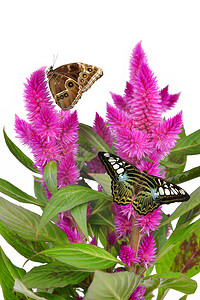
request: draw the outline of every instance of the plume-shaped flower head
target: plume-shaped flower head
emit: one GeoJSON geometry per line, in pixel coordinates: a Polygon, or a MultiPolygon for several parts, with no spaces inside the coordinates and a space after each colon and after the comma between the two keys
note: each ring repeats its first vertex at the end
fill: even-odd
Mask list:
{"type": "MultiPolygon", "coordinates": [[[[165,121],[162,116],[163,112],[173,107],[178,99],[180,94],[169,95],[167,87],[159,91],[157,80],[149,66],[146,55],[140,43],[137,44],[132,53],[130,61],[130,80],[126,84],[124,96],[111,93],[113,99],[116,107],[107,104],[107,119],[114,134],[116,151],[118,155],[132,163],[134,163],[140,170],[141,159],[145,156],[151,159],[153,156],[156,169],[159,160],[164,158],[164,157],[174,145],[179,136],[178,135],[182,129],[182,114],[181,112],[172,118],[165,121]]],[[[155,175],[152,167],[151,165],[151,175],[155,175]]],[[[146,166],[148,169],[148,164],[146,166]]]]}
{"type": "MultiPolygon", "coordinates": [[[[58,189],[70,184],[76,184],[79,177],[79,173],[75,161],[77,151],[78,129],[78,119],[76,111],[72,112],[68,111],[57,111],[52,103],[48,90],[45,74],[45,68],[41,68],[33,73],[27,81],[24,92],[25,106],[27,113],[28,121],[23,120],[16,116],[15,123],[15,129],[17,133],[17,137],[26,145],[30,148],[34,157],[34,162],[40,172],[43,174],[43,170],[46,164],[50,161],[55,161],[57,164],[57,179],[58,189]]],[[[66,223],[66,218],[60,218],[59,227],[66,232],[70,241],[73,242],[79,242],[84,240],[84,237],[78,233],[77,229],[66,223]]],[[[45,183],[43,182],[46,189],[48,199],[52,196],[47,189],[45,183]]]]}

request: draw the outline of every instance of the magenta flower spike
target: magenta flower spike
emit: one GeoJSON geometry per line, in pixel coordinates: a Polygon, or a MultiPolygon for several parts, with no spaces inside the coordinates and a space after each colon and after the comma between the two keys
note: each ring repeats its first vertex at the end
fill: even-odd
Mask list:
{"type": "Polygon", "coordinates": [[[141,170],[146,169],[149,174],[154,175],[158,175],[148,163],[141,165],[141,160],[143,156],[154,159],[155,168],[157,168],[160,159],[164,157],[174,145],[182,128],[182,116],[181,112],[171,119],[163,120],[162,113],[168,109],[172,108],[178,99],[180,94],[170,95],[168,93],[168,86],[160,91],[159,89],[156,78],[149,67],[146,56],[140,42],[136,46],[133,51],[130,61],[130,80],[126,85],[124,97],[111,93],[113,99],[116,107],[107,104],[107,118],[111,128],[115,136],[116,143],[115,144],[117,154],[126,160],[134,164],[141,170]],[[148,167],[151,167],[151,174],[149,171],[148,167]]]}
{"type": "MultiPolygon", "coordinates": [[[[174,106],[181,93],[172,95],[168,94],[168,86],[160,90],[155,76],[149,66],[146,55],[142,47],[140,41],[135,47],[132,53],[130,61],[130,78],[126,85],[123,96],[111,93],[115,107],[107,103],[107,118],[109,126],[112,130],[114,137],[116,152],[121,158],[136,166],[141,171],[146,170],[147,174],[161,177],[165,175],[165,172],[159,168],[159,163],[169,152],[176,142],[182,129],[182,111],[173,117],[166,120],[163,119],[163,113],[174,106]],[[145,157],[152,161],[142,159],[145,157]]],[[[141,243],[139,253],[141,257],[140,262],[147,268],[155,258],[155,251],[153,237],[150,232],[157,230],[161,220],[161,212],[160,208],[146,215],[140,215],[131,210],[132,205],[128,204],[117,208],[114,204],[114,217],[115,231],[118,238],[130,237],[132,232],[132,221],[131,214],[134,218],[135,226],[138,227],[140,236],[147,234],[143,239],[141,243]],[[145,261],[145,257],[150,258],[145,261]]]]}
{"type": "Polygon", "coordinates": [[[58,181],[62,181],[65,182],[59,185],[62,186],[73,183],[76,183],[79,175],[75,165],[75,156],[77,151],[77,147],[76,143],[78,139],[78,120],[76,111],[72,113],[67,111],[58,113],[51,102],[45,78],[45,68],[41,68],[32,74],[25,85],[25,105],[30,123],[22,120],[16,115],[15,128],[18,136],[24,144],[28,145],[32,150],[35,160],[35,164],[42,172],[44,167],[49,161],[53,160],[57,162],[59,172],[58,181]],[[69,180],[69,173],[71,174],[69,180]]]}
{"type": "Polygon", "coordinates": [[[145,234],[150,235],[150,231],[154,231],[157,230],[157,229],[160,224],[160,222],[162,218],[161,213],[162,215],[160,208],[159,208],[151,212],[144,216],[142,215],[136,214],[135,219],[135,226],[139,227],[140,228],[140,232],[142,235],[145,234]]]}
{"type": "Polygon", "coordinates": [[[84,239],[83,235],[79,235],[79,234],[76,229],[75,229],[72,227],[66,226],[68,225],[63,223],[65,222],[60,222],[58,225],[58,227],[62,229],[66,234],[71,244],[72,243],[80,243],[85,241],[85,237],[84,239]]]}
{"type": "Polygon", "coordinates": [[[134,77],[136,76],[139,71],[142,64],[147,64],[147,60],[146,55],[141,45],[142,42],[140,41],[135,47],[133,50],[130,60],[130,82],[133,83],[134,83],[134,77]]]}
{"type": "Polygon", "coordinates": [[[50,109],[53,109],[54,105],[52,103],[51,99],[46,82],[46,78],[45,71],[46,67],[43,67],[38,70],[32,73],[30,77],[30,79],[27,79],[27,83],[23,84],[25,85],[24,95],[25,103],[25,107],[27,111],[28,118],[31,123],[35,121],[35,119],[40,111],[42,106],[43,105],[44,105],[50,109]]]}
{"type": "Polygon", "coordinates": [[[148,235],[144,236],[140,243],[138,253],[138,257],[139,263],[140,265],[144,265],[144,266],[147,270],[149,265],[150,267],[155,260],[156,260],[156,244],[153,237],[153,234],[152,231],[150,235],[148,235]]]}
{"type": "Polygon", "coordinates": [[[130,297],[129,300],[144,300],[145,298],[145,294],[144,296],[146,289],[147,288],[140,286],[138,286],[134,291],[130,297]]]}
{"type": "Polygon", "coordinates": [[[122,245],[119,252],[119,257],[123,263],[127,264],[130,268],[131,263],[137,263],[138,260],[136,256],[135,258],[135,251],[130,247],[126,245],[122,245]]]}
{"type": "MultiPolygon", "coordinates": [[[[76,111],[72,113],[69,111],[63,111],[57,112],[51,101],[47,86],[45,74],[45,68],[41,68],[32,74],[25,85],[25,105],[29,122],[21,120],[17,115],[15,121],[15,129],[17,133],[17,137],[19,137],[23,144],[27,145],[31,150],[34,157],[35,164],[42,175],[45,165],[49,162],[54,160],[57,164],[57,177],[58,189],[66,186],[70,184],[77,184],[79,173],[75,161],[78,146],[76,143],[78,139],[78,119],[76,111]]],[[[76,229],[70,224],[66,223],[66,218],[61,218],[58,226],[64,230],[68,236],[71,242],[80,242],[84,240],[83,236],[80,236],[76,229]]],[[[46,191],[47,199],[50,199],[51,195],[47,189],[45,184],[43,181],[46,191]]]]}
{"type": "Polygon", "coordinates": [[[107,239],[109,244],[112,246],[114,246],[117,242],[117,238],[115,233],[113,230],[113,232],[107,235],[107,239]]]}
{"type": "MultiPolygon", "coordinates": [[[[106,127],[106,123],[101,116],[97,113],[96,114],[93,127],[94,131],[104,140],[107,145],[111,148],[113,140],[113,137],[110,129],[107,125],[106,127]]],[[[105,171],[105,169],[101,162],[100,162],[98,157],[96,157],[92,159],[87,163],[88,169],[89,171],[95,173],[104,173],[105,171]]],[[[97,152],[95,149],[94,152],[97,152]]]]}

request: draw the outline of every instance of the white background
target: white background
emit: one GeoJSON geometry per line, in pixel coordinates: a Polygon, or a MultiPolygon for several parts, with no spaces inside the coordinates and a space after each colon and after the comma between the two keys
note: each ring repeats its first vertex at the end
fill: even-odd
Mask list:
{"type": "MultiPolygon", "coordinates": [[[[105,118],[106,102],[112,103],[109,91],[123,94],[125,83],[129,76],[129,60],[132,49],[140,40],[148,58],[149,64],[157,77],[160,89],[169,84],[169,93],[175,93],[182,92],[177,106],[166,117],[171,116],[183,109],[184,123],[188,135],[199,128],[200,123],[199,119],[200,53],[200,22],[198,1],[171,0],[117,1],[110,0],[92,1],[43,0],[25,1],[4,1],[0,16],[1,39],[0,54],[1,64],[0,81],[1,85],[0,132],[0,177],[9,181],[26,192],[33,195],[33,175],[14,158],[5,145],[2,132],[4,126],[9,137],[17,143],[25,153],[29,155],[29,151],[21,145],[15,137],[14,126],[14,115],[25,118],[25,113],[23,99],[23,84],[32,72],[43,66],[50,66],[53,62],[53,55],[58,55],[55,67],[70,62],[84,62],[101,67],[104,71],[104,76],[84,95],[76,107],[80,122],[92,125],[96,111],[105,118]]],[[[0,245],[14,264],[21,267],[25,260],[0,237],[0,245]]],[[[190,193],[199,186],[199,179],[181,185],[190,193]]],[[[187,170],[200,164],[199,155],[188,158],[187,170]]],[[[171,291],[165,299],[179,299],[182,294],[171,291]]],[[[171,205],[164,208],[165,212],[172,212],[177,205],[171,205]]],[[[195,295],[188,296],[188,299],[199,299],[199,288],[195,295]]],[[[200,283],[200,276],[196,276],[196,280],[200,283]]],[[[32,265],[28,264],[26,269],[30,269],[32,265]]],[[[4,298],[0,290],[0,299],[4,298]]]]}

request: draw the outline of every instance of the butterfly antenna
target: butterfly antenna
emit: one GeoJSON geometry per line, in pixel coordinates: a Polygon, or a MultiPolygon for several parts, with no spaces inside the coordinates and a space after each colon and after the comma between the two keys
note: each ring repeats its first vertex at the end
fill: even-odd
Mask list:
{"type": "Polygon", "coordinates": [[[54,53],[53,58],[53,69],[54,67],[54,66],[58,57],[58,54],[55,55],[54,53]]]}

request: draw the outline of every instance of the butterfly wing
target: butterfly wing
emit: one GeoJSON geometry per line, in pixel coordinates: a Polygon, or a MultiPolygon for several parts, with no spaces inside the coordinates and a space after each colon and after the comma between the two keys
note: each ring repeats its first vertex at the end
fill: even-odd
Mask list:
{"type": "Polygon", "coordinates": [[[148,177],[151,182],[154,183],[154,187],[151,191],[153,197],[156,202],[162,204],[168,204],[176,202],[183,202],[188,201],[190,197],[186,191],[180,187],[166,180],[155,176],[149,175],[148,177]]]}
{"type": "Polygon", "coordinates": [[[78,81],[79,85],[82,86],[82,91],[84,92],[88,90],[93,84],[93,83],[103,75],[103,70],[95,66],[90,65],[82,63],[79,63],[80,69],[81,70],[79,74],[78,81]]]}
{"type": "Polygon", "coordinates": [[[47,73],[47,75],[49,82],[49,86],[52,94],[57,104],[64,110],[68,110],[74,107],[74,106],[78,101],[81,97],[82,93],[89,89],[94,82],[103,75],[103,71],[99,68],[89,65],[81,63],[72,63],[70,64],[63,65],[53,70],[52,66],[47,73]]]}
{"type": "Polygon", "coordinates": [[[141,215],[145,215],[150,212],[151,212],[163,204],[168,204],[174,202],[181,202],[189,200],[189,195],[181,188],[161,178],[154,176],[148,175],[144,172],[140,172],[136,167],[118,157],[118,156],[108,153],[103,152],[99,152],[98,155],[105,167],[107,172],[112,179],[111,184],[112,191],[113,197],[113,201],[119,204],[125,205],[131,203],[135,210],[141,215]]]}
{"type": "Polygon", "coordinates": [[[113,201],[119,204],[125,205],[131,203],[135,194],[135,190],[137,189],[138,181],[138,176],[141,172],[134,166],[127,162],[123,160],[117,156],[113,154],[103,152],[99,152],[98,155],[101,161],[104,165],[108,174],[111,178],[112,179],[111,184],[112,193],[113,197],[113,201]]]}
{"type": "Polygon", "coordinates": [[[150,175],[146,175],[143,171],[140,176],[140,188],[134,201],[132,204],[134,208],[138,213],[142,215],[146,215],[147,213],[151,212],[163,204],[168,204],[176,202],[183,202],[188,201],[190,197],[185,190],[178,186],[161,178],[154,176],[150,175]]]}
{"type": "Polygon", "coordinates": [[[53,69],[50,77],[47,72],[47,76],[49,77],[49,87],[57,105],[61,107],[61,109],[65,110],[69,110],[70,109],[77,103],[80,98],[82,94],[82,89],[79,85],[76,80],[75,71],[73,77],[70,77],[68,73],[66,72],[67,66],[68,65],[64,65],[54,70],[53,69]]]}

